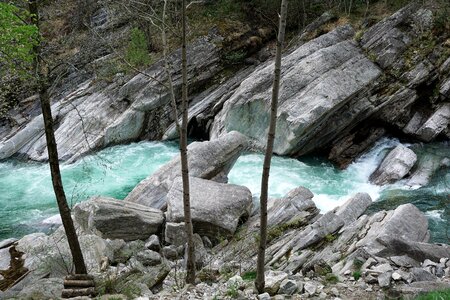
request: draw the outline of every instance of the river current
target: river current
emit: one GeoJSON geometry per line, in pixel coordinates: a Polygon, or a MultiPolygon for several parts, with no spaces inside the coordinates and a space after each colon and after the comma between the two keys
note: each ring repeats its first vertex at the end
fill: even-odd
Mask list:
{"type": "MultiPolygon", "coordinates": [[[[427,187],[411,188],[405,185],[404,181],[382,187],[370,184],[367,179],[383,158],[387,151],[399,143],[396,139],[383,139],[345,170],[339,170],[323,158],[310,156],[299,160],[275,156],[272,161],[269,185],[270,198],[282,197],[290,190],[298,186],[308,187],[315,195],[313,199],[318,207],[325,212],[341,204],[353,194],[357,192],[368,192],[375,202],[369,210],[391,209],[403,203],[413,203],[427,215],[433,242],[448,242],[447,229],[450,233],[450,172],[448,168],[439,170],[427,187]]],[[[178,154],[177,145],[172,142],[141,142],[111,147],[84,158],[73,164],[62,164],[61,168],[66,194],[71,206],[94,195],[102,195],[122,199],[132,190],[134,186],[178,154]]],[[[34,162],[23,162],[13,159],[0,162],[0,240],[10,237],[19,237],[32,232],[50,230],[51,217],[58,213],[52,188],[48,165],[34,162]]],[[[248,153],[240,156],[229,175],[229,182],[246,186],[253,192],[256,205],[259,192],[262,169],[263,155],[258,153],[248,153]]],[[[426,145],[412,145],[418,156],[431,155],[442,157],[450,157],[450,148],[448,144],[437,143],[426,145]]]]}

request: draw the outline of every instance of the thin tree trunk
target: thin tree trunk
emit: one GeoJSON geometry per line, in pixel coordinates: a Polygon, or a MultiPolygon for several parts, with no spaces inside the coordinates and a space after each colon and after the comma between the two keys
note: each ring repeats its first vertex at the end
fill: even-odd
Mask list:
{"type": "MultiPolygon", "coordinates": [[[[39,91],[40,101],[44,122],[44,126],[51,174],[53,187],[62,221],[65,230],[75,269],[75,274],[87,274],[87,272],[84,260],[76,232],[71,215],[70,209],[68,205],[63,187],[59,165],[59,161],[56,142],[54,134],[52,112],[51,114],[50,98],[48,92],[48,87],[47,76],[43,71],[43,64],[40,53],[40,48],[38,45],[34,50],[36,51],[35,70],[38,76],[40,86],[39,91]]],[[[39,18],[37,0],[29,0],[29,9],[32,16],[32,21],[39,29],[39,18]]]]}
{"type": "Polygon", "coordinates": [[[190,202],[189,180],[187,144],[188,107],[187,90],[187,65],[186,42],[186,5],[185,0],[182,0],[182,120],[180,140],[180,147],[181,165],[183,188],[183,196],[184,214],[185,228],[187,235],[187,262],[186,266],[187,270],[186,277],[186,283],[195,284],[195,262],[193,236],[193,229],[191,217],[190,202]]]}
{"type": "Polygon", "coordinates": [[[267,209],[268,185],[271,161],[275,136],[279,91],[281,67],[281,54],[284,41],[287,13],[288,0],[282,0],[281,7],[281,12],[275,62],[275,66],[271,106],[270,121],[267,143],[263,167],[263,171],[261,183],[260,206],[260,240],[258,252],[257,267],[257,275],[255,283],[257,289],[260,293],[264,293],[265,279],[264,271],[265,265],[265,254],[267,238],[267,209]]]}

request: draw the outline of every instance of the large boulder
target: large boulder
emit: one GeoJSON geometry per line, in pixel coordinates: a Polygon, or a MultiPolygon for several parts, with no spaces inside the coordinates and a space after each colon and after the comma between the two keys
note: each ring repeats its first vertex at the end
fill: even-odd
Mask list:
{"type": "MultiPolygon", "coordinates": [[[[367,58],[354,41],[349,39],[355,34],[351,26],[342,26],[303,45],[283,58],[283,63],[277,126],[277,135],[275,139],[274,152],[281,155],[305,154],[330,143],[345,128],[354,126],[356,118],[370,111],[373,105],[367,98],[362,96],[381,74],[381,70],[367,58]]],[[[271,93],[271,84],[273,73],[273,62],[268,62],[258,68],[246,78],[225,103],[222,110],[215,117],[211,135],[216,137],[233,130],[241,132],[254,140],[257,145],[263,147],[268,126],[270,109],[269,101],[271,93]]]]}
{"type": "Polygon", "coordinates": [[[315,216],[319,211],[312,200],[314,196],[311,191],[303,187],[297,187],[289,192],[285,197],[270,202],[268,209],[268,225],[269,227],[307,220],[311,216],[315,216]]]}
{"type": "Polygon", "coordinates": [[[448,127],[450,123],[450,103],[444,103],[436,110],[418,130],[417,135],[420,139],[426,142],[430,142],[448,127]]]}
{"type": "Polygon", "coordinates": [[[417,160],[417,155],[410,149],[400,144],[395,148],[389,152],[380,165],[370,176],[369,180],[373,183],[378,185],[382,185],[394,182],[401,179],[408,174],[411,169],[414,165],[417,160]]]}
{"type": "Polygon", "coordinates": [[[88,233],[95,234],[103,238],[116,239],[122,239],[126,241],[130,241],[139,239],[145,240],[151,235],[160,232],[164,219],[162,211],[135,203],[127,202],[105,197],[94,197],[75,206],[74,211],[75,219],[80,226],[82,230],[88,233]]]}
{"type": "MultiPolygon", "coordinates": [[[[369,253],[374,253],[374,254],[385,251],[390,246],[383,243],[383,238],[387,236],[392,236],[406,241],[413,242],[425,243],[429,241],[428,221],[424,214],[420,212],[418,208],[411,204],[405,204],[399,206],[393,211],[386,213],[376,214],[372,217],[373,221],[368,223],[371,225],[365,236],[355,244],[358,247],[365,247],[369,253]]],[[[403,254],[398,254],[390,253],[391,256],[403,254]]]]}
{"type": "MultiPolygon", "coordinates": [[[[252,195],[249,189],[245,187],[235,185],[219,183],[194,177],[190,177],[190,200],[191,214],[194,231],[202,236],[207,236],[216,240],[221,235],[229,235],[235,232],[240,220],[244,217],[249,216],[252,206],[252,195]]],[[[184,218],[182,181],[181,177],[177,177],[174,182],[167,196],[167,222],[183,222],[184,218]]]]}
{"type": "MultiPolygon", "coordinates": [[[[247,138],[243,135],[237,132],[232,132],[215,140],[200,142],[194,142],[188,146],[188,156],[189,172],[190,176],[222,182],[227,182],[227,175],[237,159],[247,147],[247,138]]],[[[160,209],[165,209],[166,205],[166,196],[173,183],[174,179],[181,174],[180,158],[177,156],[150,176],[139,183],[129,194],[124,201],[137,203],[160,209]]]]}

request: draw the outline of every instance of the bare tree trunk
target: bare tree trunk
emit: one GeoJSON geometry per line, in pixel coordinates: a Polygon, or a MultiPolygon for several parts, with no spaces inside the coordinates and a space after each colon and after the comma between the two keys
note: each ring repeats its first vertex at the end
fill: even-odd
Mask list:
{"type": "MultiPolygon", "coordinates": [[[[87,274],[87,272],[83,256],[71,215],[70,209],[68,205],[63,187],[59,165],[59,161],[56,142],[54,134],[52,112],[51,114],[50,98],[48,92],[47,74],[43,70],[43,64],[40,53],[40,46],[35,47],[36,54],[36,70],[39,80],[40,87],[39,92],[41,106],[44,122],[44,126],[51,174],[53,187],[56,199],[71,253],[76,274],[87,274]]],[[[29,9],[32,16],[32,21],[39,29],[39,20],[37,0],[29,0],[29,9]]]]}
{"type": "Polygon", "coordinates": [[[195,284],[195,258],[194,254],[193,231],[191,216],[190,203],[189,172],[188,168],[187,137],[188,113],[187,84],[187,65],[186,42],[186,5],[185,0],[182,0],[182,120],[180,140],[180,147],[181,165],[183,188],[183,196],[184,214],[185,228],[187,235],[187,266],[186,283],[195,284]]]}
{"type": "Polygon", "coordinates": [[[281,12],[278,37],[277,42],[277,48],[275,62],[275,66],[272,96],[271,107],[269,131],[268,133],[266,150],[265,154],[261,184],[260,205],[260,240],[258,252],[257,267],[257,276],[255,282],[256,287],[260,294],[264,292],[265,280],[264,270],[265,266],[265,254],[267,238],[267,211],[268,185],[271,161],[275,136],[279,91],[281,67],[281,57],[285,34],[288,0],[282,0],[281,7],[281,12]]]}

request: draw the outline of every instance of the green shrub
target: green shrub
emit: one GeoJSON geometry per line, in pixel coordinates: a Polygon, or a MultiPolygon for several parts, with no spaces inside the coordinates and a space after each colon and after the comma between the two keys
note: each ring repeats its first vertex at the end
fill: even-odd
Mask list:
{"type": "Polygon", "coordinates": [[[129,63],[135,67],[141,67],[146,66],[152,62],[148,52],[147,45],[147,41],[144,32],[137,28],[133,28],[131,31],[131,36],[129,45],[126,52],[126,58],[129,63]]]}
{"type": "Polygon", "coordinates": [[[241,279],[248,281],[252,281],[256,279],[256,271],[249,271],[244,273],[243,273],[241,277],[243,278],[241,279]]]}
{"type": "Polygon", "coordinates": [[[357,279],[361,278],[361,272],[359,271],[354,271],[352,274],[352,275],[355,280],[359,280],[357,279]]]}

